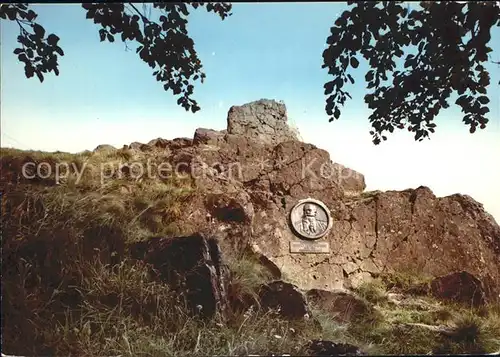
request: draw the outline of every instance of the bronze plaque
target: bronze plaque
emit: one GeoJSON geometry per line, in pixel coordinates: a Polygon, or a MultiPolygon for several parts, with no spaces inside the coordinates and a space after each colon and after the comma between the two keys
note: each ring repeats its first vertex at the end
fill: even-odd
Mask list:
{"type": "Polygon", "coordinates": [[[294,232],[302,239],[311,240],[316,240],[326,235],[332,226],[332,219],[329,211],[325,204],[320,201],[310,198],[299,201],[290,212],[290,216],[289,220],[294,232]]]}

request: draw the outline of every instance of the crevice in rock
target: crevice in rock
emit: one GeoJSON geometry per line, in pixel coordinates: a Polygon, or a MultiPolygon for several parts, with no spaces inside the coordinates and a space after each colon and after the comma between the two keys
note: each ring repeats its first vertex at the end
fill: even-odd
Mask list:
{"type": "Polygon", "coordinates": [[[285,211],[286,209],[286,198],[284,197],[281,198],[282,207],[285,211]]]}
{"type": "Polygon", "coordinates": [[[375,201],[375,234],[376,240],[374,246],[374,251],[376,248],[376,244],[377,246],[379,236],[378,235],[379,230],[378,213],[378,200],[379,202],[378,196],[376,196],[375,201]]]}
{"type": "Polygon", "coordinates": [[[417,191],[415,190],[414,189],[409,198],[409,199],[411,206],[411,213],[412,217],[413,217],[415,210],[415,204],[417,197],[417,191]]]}

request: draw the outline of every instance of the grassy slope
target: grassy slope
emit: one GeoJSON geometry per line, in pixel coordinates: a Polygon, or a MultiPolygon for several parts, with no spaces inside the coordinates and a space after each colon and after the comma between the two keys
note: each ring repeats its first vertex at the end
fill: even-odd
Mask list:
{"type": "MultiPolygon", "coordinates": [[[[186,199],[197,193],[189,179],[139,180],[122,177],[101,181],[100,168],[104,162],[109,167],[131,159],[132,153],[125,150],[78,154],[27,152],[2,148],[2,180],[21,170],[23,160],[74,163],[77,169],[85,168],[81,181],[77,182],[77,173],[71,173],[58,185],[53,185],[54,176],[43,181],[8,185],[3,180],[2,213],[2,344],[4,353],[23,355],[178,355],[299,353],[298,348],[311,338],[321,338],[355,344],[372,353],[426,353],[433,350],[443,353],[478,352],[493,352],[500,348],[500,308],[492,306],[479,312],[437,302],[427,297],[410,299],[416,303],[395,305],[388,296],[387,289],[396,279],[399,284],[411,284],[411,274],[405,273],[387,280],[364,285],[358,290],[358,294],[375,305],[377,313],[347,325],[340,325],[326,312],[315,309],[315,315],[321,324],[321,330],[311,321],[289,323],[262,311],[253,310],[235,314],[229,323],[223,325],[219,320],[201,322],[189,317],[168,288],[151,279],[144,265],[127,258],[125,243],[159,235],[182,235],[182,228],[174,224],[186,199]],[[404,323],[422,323],[432,325],[453,325],[462,328],[455,340],[441,337],[433,331],[404,323]]],[[[258,285],[270,278],[251,257],[226,255],[233,274],[234,294],[252,294],[258,285]]]]}

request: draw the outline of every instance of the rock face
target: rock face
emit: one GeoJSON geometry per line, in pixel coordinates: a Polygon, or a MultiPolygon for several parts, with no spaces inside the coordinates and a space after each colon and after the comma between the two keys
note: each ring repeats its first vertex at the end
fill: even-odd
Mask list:
{"type": "Polygon", "coordinates": [[[161,157],[175,166],[181,164],[182,172],[191,174],[194,185],[199,193],[184,205],[184,217],[177,223],[186,235],[201,230],[221,236],[221,245],[228,245],[233,249],[244,249],[248,247],[280,269],[283,276],[303,290],[315,289],[332,290],[354,286],[379,274],[403,269],[434,276],[446,275],[457,271],[457,266],[483,281],[486,296],[497,296],[500,292],[500,227],[481,205],[468,196],[459,194],[438,199],[428,187],[398,191],[376,192],[364,192],[365,183],[362,175],[339,164],[333,163],[328,152],[313,145],[294,140],[286,126],[286,110],[284,105],[271,101],[262,100],[233,108],[229,111],[227,132],[198,129],[193,139],[175,139],[167,143],[164,149],[155,147],[161,157]],[[321,254],[290,254],[290,242],[300,240],[289,227],[288,216],[291,209],[299,200],[310,197],[324,202],[331,212],[333,223],[330,232],[319,240],[330,244],[330,252],[321,254]]]}
{"type": "Polygon", "coordinates": [[[228,270],[222,262],[222,256],[216,239],[197,234],[192,236],[171,238],[160,238],[134,244],[130,246],[130,251],[135,258],[142,259],[146,262],[151,264],[158,273],[161,280],[171,286],[186,298],[186,302],[190,311],[205,317],[212,317],[217,314],[223,317],[227,315],[228,302],[227,298],[228,270]]]}
{"type": "Polygon", "coordinates": [[[227,130],[229,134],[241,135],[261,141],[262,143],[274,145],[289,140],[297,140],[297,137],[287,124],[287,115],[285,105],[272,100],[261,99],[241,106],[234,106],[230,108],[227,121],[227,130]]]}

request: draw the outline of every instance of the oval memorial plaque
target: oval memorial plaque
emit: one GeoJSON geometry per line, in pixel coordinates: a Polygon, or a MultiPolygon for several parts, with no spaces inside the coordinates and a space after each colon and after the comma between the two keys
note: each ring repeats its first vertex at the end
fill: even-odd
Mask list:
{"type": "Polygon", "coordinates": [[[299,201],[290,212],[290,223],[295,233],[299,235],[302,238],[312,240],[318,239],[324,236],[331,229],[332,223],[332,219],[329,211],[325,204],[318,200],[310,198],[299,201]]]}

